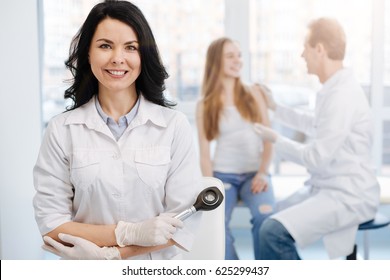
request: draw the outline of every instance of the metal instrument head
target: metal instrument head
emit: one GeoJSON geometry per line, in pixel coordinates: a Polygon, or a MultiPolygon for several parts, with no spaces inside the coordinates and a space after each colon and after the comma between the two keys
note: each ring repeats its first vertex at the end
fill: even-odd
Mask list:
{"type": "Polygon", "coordinates": [[[212,186],[205,189],[200,193],[199,194],[196,201],[194,205],[193,205],[198,212],[200,210],[205,211],[209,211],[217,208],[222,202],[224,198],[222,193],[216,186],[212,186]]]}

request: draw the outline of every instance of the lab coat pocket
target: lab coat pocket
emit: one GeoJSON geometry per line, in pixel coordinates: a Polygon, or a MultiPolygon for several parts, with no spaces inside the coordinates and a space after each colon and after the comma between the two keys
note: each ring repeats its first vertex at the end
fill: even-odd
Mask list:
{"type": "Polygon", "coordinates": [[[138,175],[143,182],[147,185],[151,187],[156,189],[165,185],[166,180],[169,167],[169,163],[171,162],[170,155],[170,147],[151,147],[153,148],[142,149],[136,151],[134,160],[138,175]]]}
{"type": "Polygon", "coordinates": [[[71,165],[70,176],[71,181],[75,189],[88,190],[92,186],[96,179],[100,166],[99,158],[96,153],[97,152],[91,151],[77,151],[79,152],[74,152],[71,165]]]}

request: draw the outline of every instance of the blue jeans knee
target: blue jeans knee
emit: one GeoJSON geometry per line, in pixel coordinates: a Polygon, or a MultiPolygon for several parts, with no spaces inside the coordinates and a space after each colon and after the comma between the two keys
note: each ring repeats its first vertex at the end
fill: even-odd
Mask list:
{"type": "Polygon", "coordinates": [[[278,221],[272,218],[268,218],[263,222],[259,232],[259,246],[260,248],[259,259],[266,260],[299,260],[300,258],[296,249],[295,242],[293,238],[286,228],[278,221]]]}

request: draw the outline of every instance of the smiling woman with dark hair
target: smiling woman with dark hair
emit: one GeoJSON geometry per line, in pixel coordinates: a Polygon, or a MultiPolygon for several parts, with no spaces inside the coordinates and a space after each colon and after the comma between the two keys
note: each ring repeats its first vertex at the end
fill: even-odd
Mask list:
{"type": "Polygon", "coordinates": [[[104,3],[98,4],[92,9],[84,23],[74,38],[71,44],[70,55],[68,59],[65,63],[67,67],[72,73],[74,77],[73,84],[65,93],[65,98],[71,98],[74,102],[72,109],[79,107],[88,102],[92,97],[98,93],[98,80],[93,74],[89,62],[89,54],[92,37],[99,23],[107,18],[116,19],[124,23],[132,28],[137,37],[139,47],[138,51],[141,58],[141,72],[136,82],[137,95],[142,94],[148,100],[156,104],[169,107],[174,105],[165,99],[163,93],[165,89],[165,80],[169,77],[161,61],[156,43],[152,32],[148,24],[141,11],[134,5],[125,1],[107,1],[104,3]]]}
{"type": "Polygon", "coordinates": [[[126,258],[149,259],[165,259],[180,258],[180,250],[190,250],[199,215],[190,218],[184,223],[173,216],[191,205],[201,189],[201,175],[197,162],[191,127],[184,115],[169,108],[172,104],[165,99],[163,93],[165,80],[168,76],[162,64],[154,38],[149,26],[141,11],[128,1],[108,1],[94,6],[71,45],[70,56],[66,63],[74,77],[73,84],[65,93],[65,98],[71,98],[74,102],[73,106],[49,122],[34,171],[34,184],[37,192],[34,198],[34,204],[36,220],[46,243],[44,248],[66,259],[115,259],[126,258]]]}

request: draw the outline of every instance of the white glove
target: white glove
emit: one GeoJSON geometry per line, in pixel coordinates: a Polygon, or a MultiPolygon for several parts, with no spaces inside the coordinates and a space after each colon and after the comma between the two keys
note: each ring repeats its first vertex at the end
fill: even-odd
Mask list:
{"type": "Polygon", "coordinates": [[[61,240],[67,243],[74,245],[73,247],[69,247],[62,244],[56,241],[48,236],[44,236],[43,238],[45,242],[52,246],[46,245],[46,244],[42,246],[43,249],[59,256],[63,259],[70,260],[68,259],[74,260],[78,259],[89,260],[120,260],[121,258],[118,248],[114,247],[100,247],[93,243],[85,239],[67,234],[60,233],[58,236],[61,240]]]}
{"type": "Polygon", "coordinates": [[[279,134],[270,128],[263,125],[259,123],[254,123],[253,127],[256,133],[258,133],[263,140],[272,142],[274,143],[277,139],[278,135],[279,134]]]}
{"type": "Polygon", "coordinates": [[[164,213],[158,216],[143,222],[135,223],[131,223],[120,221],[117,225],[115,232],[116,239],[118,246],[123,247],[129,245],[149,246],[153,246],[165,244],[172,238],[174,233],[176,232],[176,228],[182,228],[184,223],[180,220],[171,216],[174,214],[164,213]]]}

